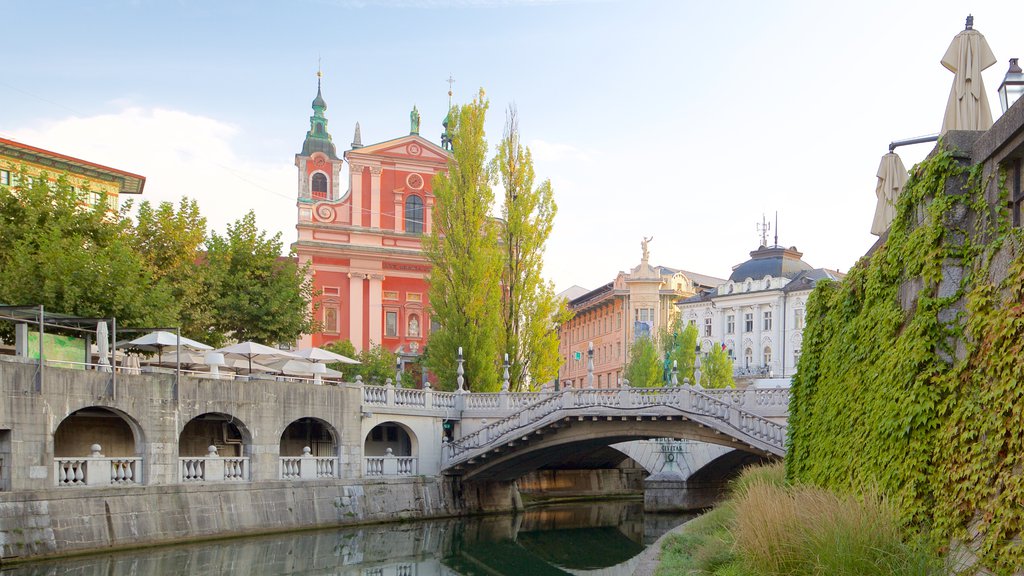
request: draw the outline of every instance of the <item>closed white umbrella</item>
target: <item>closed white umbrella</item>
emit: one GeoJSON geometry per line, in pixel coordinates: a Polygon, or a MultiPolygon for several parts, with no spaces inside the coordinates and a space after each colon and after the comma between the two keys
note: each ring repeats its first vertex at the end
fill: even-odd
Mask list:
{"type": "Polygon", "coordinates": [[[98,355],[99,357],[97,370],[107,372],[111,372],[109,357],[109,345],[110,347],[108,328],[106,322],[97,322],[96,334],[98,355]]]}
{"type": "Polygon", "coordinates": [[[973,29],[973,17],[968,16],[965,30],[959,33],[953,40],[941,61],[942,65],[955,74],[944,116],[940,134],[952,130],[988,130],[993,123],[991,112],[982,80],[982,71],[997,62],[983,34],[973,29]]]}
{"type": "Polygon", "coordinates": [[[333,363],[337,362],[349,364],[361,364],[358,360],[320,348],[313,347],[311,348],[303,348],[295,350],[294,354],[298,357],[309,361],[318,362],[333,363]]]}
{"type": "Polygon", "coordinates": [[[247,360],[250,366],[249,371],[251,372],[252,360],[257,359],[263,362],[268,362],[281,359],[295,359],[298,357],[290,352],[274,348],[253,342],[243,342],[218,349],[215,351],[225,354],[225,358],[229,360],[233,357],[247,360]]]}
{"type": "Polygon", "coordinates": [[[892,151],[882,157],[877,173],[876,195],[877,201],[871,228],[871,233],[880,237],[888,229],[895,215],[895,204],[907,181],[908,174],[899,156],[892,151]]]}

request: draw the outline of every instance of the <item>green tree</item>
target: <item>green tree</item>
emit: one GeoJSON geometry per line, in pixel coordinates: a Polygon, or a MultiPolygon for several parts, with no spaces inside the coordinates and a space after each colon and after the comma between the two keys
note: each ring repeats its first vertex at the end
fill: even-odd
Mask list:
{"type": "Polygon", "coordinates": [[[212,232],[207,242],[207,263],[212,292],[214,314],[212,328],[205,337],[210,344],[219,345],[229,338],[241,341],[250,340],[266,344],[289,342],[310,331],[313,326],[310,305],[312,297],[312,284],[305,267],[300,269],[293,257],[281,257],[282,242],[280,233],[268,239],[265,231],[258,229],[254,212],[249,211],[243,218],[228,226],[225,237],[212,232]]]}
{"type": "Polygon", "coordinates": [[[556,297],[553,285],[542,278],[544,249],[557,211],[550,182],[546,180],[535,186],[535,176],[531,152],[522,146],[515,107],[510,107],[507,113],[504,133],[491,169],[504,188],[502,243],[504,262],[502,278],[502,319],[504,331],[504,351],[509,357],[510,390],[519,391],[531,383],[543,383],[555,377],[561,361],[558,351],[558,326],[570,317],[565,301],[556,297]]]}
{"type": "Polygon", "coordinates": [[[432,233],[424,241],[424,250],[433,267],[430,276],[430,302],[433,318],[439,322],[440,329],[432,333],[426,359],[428,367],[438,376],[442,389],[455,388],[457,349],[463,348],[465,377],[469,388],[475,391],[493,391],[498,389],[498,353],[501,348],[501,290],[502,262],[496,226],[488,215],[494,199],[488,166],[484,124],[488,104],[482,91],[472,103],[452,108],[448,129],[451,135],[453,148],[447,171],[434,177],[433,192],[437,200],[432,233]]]}
{"type": "Polygon", "coordinates": [[[733,375],[733,362],[720,343],[714,343],[710,352],[703,356],[701,367],[702,372],[701,379],[701,385],[706,388],[730,388],[735,387],[735,383],[733,375]]]}
{"type": "Polygon", "coordinates": [[[134,243],[136,250],[146,258],[151,265],[158,279],[166,281],[180,310],[178,319],[184,336],[198,339],[206,337],[210,326],[214,325],[212,289],[207,268],[200,260],[201,250],[207,234],[206,220],[200,213],[197,201],[182,197],[177,209],[171,202],[163,202],[154,208],[148,201],[141,202],[137,212],[134,233],[134,243]]]}
{"type": "Polygon", "coordinates": [[[658,348],[651,337],[641,337],[635,341],[630,349],[628,362],[625,368],[625,376],[632,387],[657,387],[662,385],[662,368],[658,353],[658,348]]]}
{"type": "Polygon", "coordinates": [[[177,308],[167,285],[157,279],[151,266],[133,247],[131,239],[131,222],[124,214],[110,210],[105,201],[88,206],[89,190],[75,190],[63,176],[52,182],[45,172],[30,180],[23,170],[15,176],[21,185],[0,187],[0,271],[0,301],[8,304],[43,305],[51,311],[90,317],[116,317],[123,326],[169,325],[175,321],[177,308]]]}
{"type": "MultiPolygon", "coordinates": [[[[389,378],[395,380],[397,369],[397,355],[380,345],[375,344],[361,353],[357,353],[352,342],[346,339],[329,343],[323,346],[324,349],[358,360],[360,364],[333,363],[328,365],[329,368],[343,372],[345,381],[354,382],[356,375],[361,376],[364,383],[378,385],[384,385],[389,378]]],[[[408,387],[413,387],[414,379],[410,371],[404,371],[402,377],[401,386],[408,387]]]]}
{"type": "Polygon", "coordinates": [[[698,337],[698,331],[695,325],[688,324],[678,332],[679,336],[675,339],[679,342],[672,354],[672,359],[676,362],[678,373],[678,380],[681,385],[684,378],[688,378],[692,383],[694,370],[694,362],[698,337]]]}

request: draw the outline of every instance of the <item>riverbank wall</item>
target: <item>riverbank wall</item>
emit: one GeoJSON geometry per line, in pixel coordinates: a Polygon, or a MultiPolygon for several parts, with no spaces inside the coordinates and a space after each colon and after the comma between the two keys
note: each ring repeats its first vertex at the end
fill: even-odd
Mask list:
{"type": "Polygon", "coordinates": [[[482,505],[475,496],[456,500],[451,479],[428,477],[367,480],[281,481],[207,485],[170,485],[69,490],[38,490],[4,494],[0,504],[0,551],[4,562],[172,542],[185,542],[211,538],[346,525],[453,516],[473,511],[499,511],[503,502],[511,503],[511,498],[493,497],[482,505]]]}

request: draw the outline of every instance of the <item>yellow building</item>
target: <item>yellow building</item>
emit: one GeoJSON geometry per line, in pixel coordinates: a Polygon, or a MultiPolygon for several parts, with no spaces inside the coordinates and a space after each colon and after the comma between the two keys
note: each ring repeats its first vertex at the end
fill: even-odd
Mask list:
{"type": "Polygon", "coordinates": [[[17,186],[22,173],[29,179],[34,179],[45,173],[49,179],[54,180],[64,174],[70,185],[83,194],[83,202],[94,205],[104,201],[110,210],[118,210],[119,198],[122,194],[141,194],[145,184],[145,177],[132,173],[27,145],[16,141],[0,138],[0,186],[17,186]]]}

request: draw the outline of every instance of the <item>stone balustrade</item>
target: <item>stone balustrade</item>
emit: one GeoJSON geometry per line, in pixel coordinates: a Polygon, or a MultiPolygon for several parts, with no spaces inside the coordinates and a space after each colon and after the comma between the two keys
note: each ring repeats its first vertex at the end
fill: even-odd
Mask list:
{"type": "Polygon", "coordinates": [[[324,478],[336,478],[339,467],[337,457],[312,457],[310,447],[303,447],[303,455],[295,457],[280,457],[280,463],[279,478],[287,480],[308,480],[324,478]]]}
{"type": "Polygon", "coordinates": [[[57,486],[74,486],[78,487],[91,486],[124,486],[141,484],[142,457],[102,457],[100,445],[94,444],[91,448],[92,453],[89,457],[67,458],[54,458],[54,476],[57,486]]]}
{"type": "Polygon", "coordinates": [[[365,457],[365,465],[364,476],[368,477],[391,476],[410,476],[418,474],[418,458],[410,456],[394,456],[388,447],[386,456],[377,456],[365,457]]]}
{"type": "Polygon", "coordinates": [[[208,449],[208,455],[204,457],[179,457],[179,481],[183,483],[202,482],[247,482],[251,480],[250,461],[249,457],[222,457],[218,455],[216,447],[211,445],[208,449]]]}

